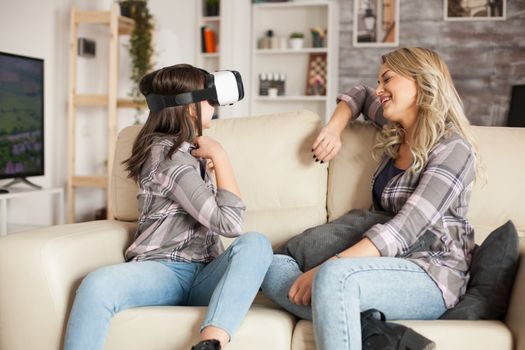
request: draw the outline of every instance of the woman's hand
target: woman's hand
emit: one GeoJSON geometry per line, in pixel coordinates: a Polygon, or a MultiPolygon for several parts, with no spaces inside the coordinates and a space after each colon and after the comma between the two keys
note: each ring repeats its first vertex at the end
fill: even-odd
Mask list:
{"type": "Polygon", "coordinates": [[[341,132],[329,124],[322,128],[318,136],[314,142],[312,147],[312,151],[317,160],[322,162],[326,162],[334,158],[341,148],[342,145],[340,136],[341,132]]]}
{"type": "Polygon", "coordinates": [[[313,281],[318,268],[316,267],[304,273],[298,277],[289,290],[288,297],[291,302],[298,305],[310,305],[311,301],[312,287],[313,281]]]}
{"type": "Polygon", "coordinates": [[[220,143],[212,138],[207,136],[195,137],[194,142],[198,148],[194,149],[191,153],[193,156],[201,158],[209,159],[213,161],[213,159],[220,155],[224,155],[225,151],[220,143]]]}
{"type": "Polygon", "coordinates": [[[349,122],[352,116],[352,112],[348,104],[341,100],[337,105],[329,122],[326,126],[322,128],[318,136],[312,146],[312,151],[316,159],[322,162],[326,162],[334,158],[341,148],[341,134],[349,122]]]}
{"type": "MultiPolygon", "coordinates": [[[[313,281],[320,265],[317,266],[302,274],[295,280],[288,293],[288,297],[291,302],[298,305],[311,305],[311,298],[313,281]]],[[[336,260],[341,258],[362,257],[377,257],[381,256],[380,252],[372,242],[366,237],[340,253],[337,257],[333,257],[327,260],[336,260]]]]}

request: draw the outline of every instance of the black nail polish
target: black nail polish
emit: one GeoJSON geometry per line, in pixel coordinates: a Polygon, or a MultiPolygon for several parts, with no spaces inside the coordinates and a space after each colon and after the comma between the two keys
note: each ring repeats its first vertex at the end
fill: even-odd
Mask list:
{"type": "Polygon", "coordinates": [[[314,160],[317,162],[320,160],[316,159],[314,160]]]}
{"type": "Polygon", "coordinates": [[[313,156],[314,160],[316,157],[314,154],[313,156]]]}
{"type": "Polygon", "coordinates": [[[323,162],[325,161],[320,161],[321,164],[325,163],[323,162]]]}
{"type": "Polygon", "coordinates": [[[311,152],[315,151],[313,150],[315,149],[311,149],[311,152]]]}

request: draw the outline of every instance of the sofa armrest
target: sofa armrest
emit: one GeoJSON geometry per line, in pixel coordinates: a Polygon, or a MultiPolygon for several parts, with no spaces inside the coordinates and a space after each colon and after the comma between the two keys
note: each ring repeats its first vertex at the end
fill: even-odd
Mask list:
{"type": "Polygon", "coordinates": [[[514,350],[525,350],[525,274],[525,242],[522,238],[520,241],[520,260],[518,269],[514,283],[506,319],[506,323],[512,332],[514,341],[514,350]]]}
{"type": "Polygon", "coordinates": [[[136,224],[114,221],[93,221],[85,223],[55,226],[13,234],[0,239],[0,348],[14,350],[31,349],[54,350],[62,348],[63,334],[75,291],[83,277],[89,272],[101,266],[123,262],[123,253],[129,242],[131,233],[135,228],[136,224]]]}

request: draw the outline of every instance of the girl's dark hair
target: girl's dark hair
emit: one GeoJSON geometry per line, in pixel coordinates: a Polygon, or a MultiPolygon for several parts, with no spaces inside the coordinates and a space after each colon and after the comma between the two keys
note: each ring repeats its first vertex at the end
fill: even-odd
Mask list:
{"type": "MultiPolygon", "coordinates": [[[[165,156],[169,159],[183,142],[192,142],[195,137],[202,134],[201,114],[200,103],[190,105],[185,105],[165,108],[157,112],[150,112],[147,120],[138,135],[133,145],[131,157],[122,162],[129,173],[128,177],[138,181],[142,169],[150,154],[154,139],[160,137],[173,139],[174,144],[165,156]],[[190,114],[191,105],[194,109],[195,119],[190,114]]],[[[179,64],[160,69],[145,75],[141,80],[139,86],[141,93],[145,96],[151,93],[162,95],[176,95],[181,93],[204,89],[204,73],[199,69],[187,64],[179,64]]]]}

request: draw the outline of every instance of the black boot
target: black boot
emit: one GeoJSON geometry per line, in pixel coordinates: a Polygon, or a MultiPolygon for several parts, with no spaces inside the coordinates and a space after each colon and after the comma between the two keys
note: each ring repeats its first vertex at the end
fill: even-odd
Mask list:
{"type": "Polygon", "coordinates": [[[389,322],[385,322],[385,317],[383,313],[374,309],[370,309],[361,313],[362,345],[362,350],[430,350],[435,349],[435,343],[416,332],[412,329],[405,326],[389,322]]]}
{"type": "Polygon", "coordinates": [[[221,350],[221,346],[219,341],[214,339],[210,339],[212,340],[204,340],[193,346],[192,346],[191,350],[221,350]]]}

